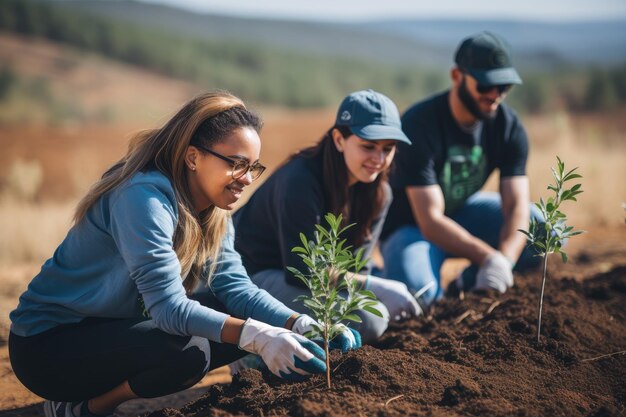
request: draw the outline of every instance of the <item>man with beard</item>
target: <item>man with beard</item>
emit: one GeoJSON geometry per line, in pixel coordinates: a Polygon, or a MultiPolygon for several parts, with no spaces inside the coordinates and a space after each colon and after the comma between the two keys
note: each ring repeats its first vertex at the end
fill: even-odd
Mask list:
{"type": "Polygon", "coordinates": [[[412,145],[399,144],[391,183],[395,195],[383,231],[381,249],[384,260],[384,276],[404,282],[424,307],[439,299],[443,292],[440,280],[440,268],[447,257],[459,257],[468,259],[472,262],[449,288],[455,290],[498,290],[501,294],[513,285],[513,269],[521,269],[536,263],[525,246],[525,236],[516,230],[528,228],[530,214],[540,217],[538,211],[529,207],[529,188],[525,170],[528,151],[527,135],[518,117],[503,101],[513,85],[523,82],[513,66],[508,45],[498,35],[483,31],[462,41],[455,55],[455,66],[451,71],[452,86],[449,90],[417,103],[408,109],[402,118],[403,130],[412,141],[412,145]],[[499,193],[479,191],[493,170],[498,169],[500,177],[499,193]]]}

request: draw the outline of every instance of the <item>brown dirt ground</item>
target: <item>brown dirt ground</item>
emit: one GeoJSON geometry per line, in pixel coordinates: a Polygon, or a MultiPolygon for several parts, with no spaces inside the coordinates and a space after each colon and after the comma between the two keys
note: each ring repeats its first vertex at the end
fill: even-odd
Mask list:
{"type": "MultiPolygon", "coordinates": [[[[543,319],[542,343],[536,344],[536,316],[540,271],[516,276],[516,287],[501,297],[491,294],[466,294],[463,300],[456,298],[445,299],[432,310],[429,316],[393,326],[375,346],[368,346],[346,355],[333,354],[334,388],[328,392],[320,375],[302,383],[284,383],[272,376],[253,370],[245,371],[229,385],[230,378],[223,368],[215,371],[190,390],[159,399],[131,401],[118,409],[117,416],[129,417],[160,409],[153,417],[167,416],[296,415],[310,416],[371,415],[495,415],[623,416],[626,405],[626,355],[599,356],[626,350],[626,226],[615,229],[595,229],[570,243],[571,262],[564,266],[555,256],[550,260],[543,319]]],[[[41,417],[41,399],[28,392],[14,377],[8,362],[6,344],[0,350],[0,417],[41,417]]]]}
{"type": "Polygon", "coordinates": [[[626,255],[623,229],[619,244],[607,246],[608,240],[589,245],[577,252],[572,263],[564,266],[555,258],[549,267],[551,279],[547,282],[541,343],[536,342],[536,311],[541,273],[537,271],[517,277],[517,286],[502,297],[491,294],[469,294],[461,298],[447,298],[437,305],[429,316],[394,326],[376,343],[345,355],[333,354],[331,364],[334,373],[332,390],[327,390],[323,376],[316,376],[303,383],[285,383],[268,372],[248,370],[235,377],[231,385],[215,385],[200,399],[180,409],[169,408],[150,414],[150,417],[251,416],[279,415],[300,416],[357,416],[366,415],[393,416],[416,415],[441,416],[483,415],[552,416],[623,416],[626,404],[626,255]]]}

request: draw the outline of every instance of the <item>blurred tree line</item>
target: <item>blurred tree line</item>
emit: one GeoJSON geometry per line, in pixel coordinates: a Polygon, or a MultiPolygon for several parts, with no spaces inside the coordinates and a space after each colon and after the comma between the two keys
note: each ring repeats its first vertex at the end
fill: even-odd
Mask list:
{"type": "MultiPolygon", "coordinates": [[[[189,80],[205,88],[217,88],[226,89],[250,101],[292,107],[334,106],[348,92],[367,87],[383,92],[393,98],[401,109],[418,99],[446,88],[449,84],[448,72],[393,66],[351,59],[303,54],[240,41],[227,41],[191,38],[155,28],[128,24],[58,7],[53,4],[27,0],[1,0],[0,5],[0,30],[57,41],[132,64],[148,68],[169,76],[189,80]]],[[[540,112],[557,108],[580,111],[599,111],[612,109],[626,102],[626,64],[610,68],[565,68],[523,75],[525,85],[512,91],[509,101],[520,112],[540,112]]],[[[6,97],[18,77],[9,67],[0,68],[0,100],[6,97]]]]}

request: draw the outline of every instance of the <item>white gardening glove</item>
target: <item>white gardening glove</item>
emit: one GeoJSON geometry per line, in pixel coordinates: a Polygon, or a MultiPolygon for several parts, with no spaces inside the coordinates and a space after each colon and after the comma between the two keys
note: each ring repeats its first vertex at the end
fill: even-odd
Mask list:
{"type": "MultiPolygon", "coordinates": [[[[344,353],[350,350],[361,347],[361,337],[359,332],[342,324],[337,325],[343,327],[343,331],[337,335],[330,341],[329,346],[330,350],[339,349],[344,353]]],[[[308,315],[302,314],[295,321],[292,327],[293,332],[303,335],[312,330],[312,325],[318,323],[318,322],[308,315]]]]}
{"type": "Polygon", "coordinates": [[[501,252],[495,251],[486,258],[476,274],[476,284],[474,289],[481,290],[496,290],[503,294],[507,289],[513,286],[513,281],[512,264],[501,252]]]}
{"type": "Polygon", "coordinates": [[[373,292],[376,296],[385,306],[388,310],[391,318],[396,321],[421,315],[423,312],[413,295],[409,291],[405,284],[396,280],[380,278],[368,275],[364,288],[373,292]]]}
{"type": "Polygon", "coordinates": [[[325,353],[318,345],[302,336],[284,328],[276,327],[251,319],[247,319],[242,328],[238,344],[239,348],[260,356],[271,372],[280,377],[295,380],[302,380],[307,375],[326,372],[325,353]]]}

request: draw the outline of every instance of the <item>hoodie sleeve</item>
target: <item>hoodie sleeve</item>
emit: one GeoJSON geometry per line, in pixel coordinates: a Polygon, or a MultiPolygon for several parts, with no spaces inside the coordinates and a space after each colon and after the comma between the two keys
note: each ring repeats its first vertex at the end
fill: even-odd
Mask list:
{"type": "Polygon", "coordinates": [[[283,327],[290,316],[295,312],[269,294],[252,283],[242,263],[240,255],[234,248],[234,230],[231,218],[228,219],[228,231],[222,242],[221,252],[215,266],[215,271],[210,281],[209,286],[219,301],[223,303],[230,314],[241,319],[252,318],[279,327],[283,327]]]}
{"type": "Polygon", "coordinates": [[[168,183],[148,182],[131,184],[116,192],[110,202],[110,226],[111,234],[128,269],[130,276],[142,297],[146,308],[158,328],[168,333],[178,335],[198,335],[217,342],[221,342],[221,330],[228,315],[205,307],[187,297],[182,282],[180,264],[173,246],[173,238],[177,222],[176,204],[173,191],[168,183]]]}

